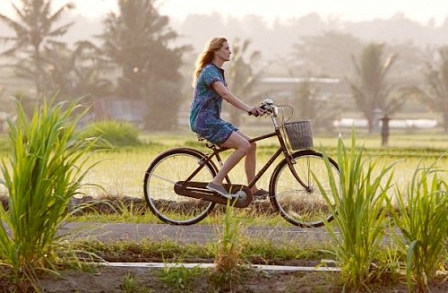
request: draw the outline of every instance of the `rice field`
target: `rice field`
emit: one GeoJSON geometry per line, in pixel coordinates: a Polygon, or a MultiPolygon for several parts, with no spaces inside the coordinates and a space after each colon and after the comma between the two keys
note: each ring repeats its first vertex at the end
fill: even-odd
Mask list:
{"type": "MultiPolygon", "coordinates": [[[[103,187],[104,190],[95,186],[85,192],[94,197],[105,193],[118,196],[143,197],[142,187],[144,172],[152,160],[161,152],[170,148],[179,146],[198,147],[206,151],[202,143],[195,142],[195,137],[191,135],[174,136],[170,134],[158,134],[153,136],[149,135],[144,138],[148,141],[155,142],[142,147],[117,151],[99,152],[92,155],[91,160],[99,163],[87,176],[86,181],[103,187]]],[[[394,176],[397,185],[401,185],[410,180],[418,166],[427,166],[434,164],[441,168],[448,166],[448,160],[445,154],[448,144],[448,136],[441,135],[437,136],[417,135],[404,135],[390,139],[388,147],[380,147],[380,138],[374,137],[357,138],[357,145],[366,147],[365,154],[375,161],[379,168],[393,164],[394,176]]],[[[337,137],[315,137],[314,142],[315,149],[334,157],[336,155],[337,137]]],[[[270,155],[275,149],[275,140],[258,143],[258,169],[268,160],[270,155]]],[[[230,174],[235,183],[246,184],[242,161],[230,174]],[[239,182],[234,178],[242,178],[244,182],[239,182]]],[[[260,183],[260,187],[267,189],[272,166],[260,183]]],[[[346,145],[350,145],[350,139],[348,135],[346,139],[342,137],[346,145]]]]}
{"type": "MultiPolygon", "coordinates": [[[[91,154],[89,160],[98,164],[86,175],[85,182],[93,185],[82,190],[85,194],[95,197],[106,195],[143,198],[143,179],[144,173],[150,163],[158,154],[167,149],[180,146],[198,148],[206,151],[203,143],[197,142],[194,135],[189,133],[156,133],[141,136],[146,145],[138,147],[96,152],[91,154]]],[[[410,180],[414,172],[419,165],[427,166],[434,164],[443,169],[448,165],[448,160],[446,156],[446,150],[448,150],[448,135],[440,134],[409,134],[391,135],[388,146],[381,147],[380,135],[360,135],[356,137],[357,145],[365,148],[364,154],[376,162],[379,167],[394,164],[394,177],[397,185],[399,186],[410,180]]],[[[331,157],[336,157],[336,148],[339,136],[343,140],[345,145],[350,146],[350,133],[343,133],[342,135],[336,134],[332,136],[314,136],[314,150],[327,153],[331,157]]],[[[259,168],[268,160],[269,156],[275,149],[276,143],[275,139],[269,139],[258,143],[258,158],[257,167],[259,168]]],[[[246,184],[242,161],[230,174],[234,182],[246,184]],[[243,178],[242,182],[238,182],[235,178],[243,178]]],[[[261,188],[268,188],[271,167],[260,183],[261,188]]],[[[4,160],[8,155],[4,150],[0,155],[4,160]]],[[[4,187],[0,185],[0,192],[5,193],[4,187]]]]}

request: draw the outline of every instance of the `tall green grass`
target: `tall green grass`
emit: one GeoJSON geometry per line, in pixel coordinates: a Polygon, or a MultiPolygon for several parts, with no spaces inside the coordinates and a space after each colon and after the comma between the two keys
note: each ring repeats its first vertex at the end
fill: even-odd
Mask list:
{"type": "Polygon", "coordinates": [[[54,104],[44,101],[42,105],[36,108],[31,118],[28,118],[21,104],[17,102],[18,112],[16,121],[9,121],[9,141],[12,151],[8,161],[5,157],[2,161],[2,173],[4,179],[0,181],[7,189],[9,197],[9,203],[7,211],[0,206],[0,217],[4,224],[0,228],[0,256],[3,264],[9,267],[17,278],[25,277],[30,280],[35,281],[39,269],[49,269],[53,270],[58,262],[59,246],[57,232],[68,216],[67,207],[72,197],[77,194],[82,185],[82,181],[89,168],[85,166],[87,158],[85,154],[89,152],[94,144],[94,140],[80,138],[76,129],[77,122],[84,115],[84,111],[79,112],[79,108],[75,102],[54,104]]]}
{"type": "Polygon", "coordinates": [[[395,224],[401,233],[397,233],[395,239],[401,259],[405,260],[405,268],[409,290],[412,291],[415,282],[418,292],[429,292],[429,285],[436,277],[438,269],[446,271],[448,230],[448,186],[446,181],[440,179],[441,170],[438,170],[432,167],[426,168],[421,167],[417,168],[412,179],[405,188],[396,188],[396,207],[389,203],[394,208],[391,209],[395,224]]]}
{"type": "Polygon", "coordinates": [[[367,161],[363,155],[363,148],[357,147],[355,137],[353,133],[350,151],[348,151],[341,139],[338,143],[337,162],[340,169],[340,182],[336,181],[331,171],[329,161],[326,157],[328,171],[330,178],[332,194],[328,194],[321,185],[319,187],[335,217],[334,224],[326,225],[334,245],[333,253],[341,269],[345,289],[357,291],[368,288],[368,284],[375,276],[372,264],[376,261],[381,250],[381,243],[384,237],[387,223],[387,212],[385,208],[387,200],[387,191],[391,188],[393,175],[390,167],[384,167],[377,172],[374,161],[367,161]]]}
{"type": "Polygon", "coordinates": [[[223,286],[232,291],[232,286],[239,283],[241,280],[241,274],[243,270],[243,256],[244,240],[242,234],[244,234],[242,222],[235,216],[235,209],[228,200],[223,221],[222,230],[218,232],[219,239],[213,249],[215,257],[214,261],[215,265],[215,269],[211,276],[212,282],[219,287],[223,286]]]}

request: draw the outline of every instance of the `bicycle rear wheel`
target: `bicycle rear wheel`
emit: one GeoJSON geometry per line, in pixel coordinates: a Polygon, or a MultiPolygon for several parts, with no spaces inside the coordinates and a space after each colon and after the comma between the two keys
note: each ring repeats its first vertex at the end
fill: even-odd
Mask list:
{"type": "Polygon", "coordinates": [[[185,181],[196,169],[200,168],[199,172],[190,180],[201,182],[210,182],[216,173],[214,166],[208,162],[202,165],[201,161],[205,155],[196,150],[185,148],[177,148],[166,151],[155,158],[146,171],[144,178],[144,192],[145,198],[150,209],[159,219],[167,223],[175,225],[192,225],[202,220],[211,212],[214,207],[214,203],[176,194],[174,187],[175,183],[179,181],[185,181]]]}
{"type": "MultiPolygon", "coordinates": [[[[330,221],[334,218],[328,207],[327,202],[321,192],[314,177],[315,176],[324,189],[331,202],[334,203],[331,199],[333,195],[330,184],[330,178],[322,154],[316,152],[311,150],[304,150],[293,153],[292,156],[296,162],[293,166],[299,177],[306,186],[302,186],[294,176],[288,166],[286,158],[281,161],[272,174],[270,185],[271,203],[282,216],[289,222],[300,227],[319,227],[323,225],[325,221],[330,221]]],[[[338,184],[340,179],[339,169],[335,160],[329,159],[332,168],[331,168],[336,184],[338,184]]]]}

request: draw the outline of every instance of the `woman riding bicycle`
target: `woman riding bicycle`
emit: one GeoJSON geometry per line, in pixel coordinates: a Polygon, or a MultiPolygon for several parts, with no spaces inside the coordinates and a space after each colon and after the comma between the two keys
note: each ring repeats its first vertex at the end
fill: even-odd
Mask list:
{"type": "MultiPolygon", "coordinates": [[[[222,147],[236,149],[227,159],[217,174],[207,186],[207,189],[211,190],[229,199],[233,197],[223,186],[223,181],[226,176],[237,164],[245,156],[245,170],[248,183],[254,178],[256,165],[256,143],[249,143],[249,137],[236,127],[229,122],[223,120],[220,116],[223,100],[229,103],[239,109],[255,116],[263,115],[264,111],[259,106],[251,107],[245,103],[229,91],[224,75],[224,71],[221,66],[226,62],[230,60],[231,51],[228,42],[224,37],[211,39],[203,51],[198,57],[194,74],[194,98],[191,106],[190,121],[190,125],[193,132],[213,143],[222,147]]],[[[253,185],[251,189],[252,194],[256,197],[266,197],[268,192],[253,185]]]]}

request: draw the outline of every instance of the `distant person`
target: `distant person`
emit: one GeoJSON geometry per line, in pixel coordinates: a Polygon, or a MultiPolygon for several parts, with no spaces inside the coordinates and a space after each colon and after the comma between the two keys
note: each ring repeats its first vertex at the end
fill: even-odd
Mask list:
{"type": "Polygon", "coordinates": [[[388,145],[389,131],[389,124],[390,118],[386,115],[381,119],[382,123],[381,133],[382,141],[381,145],[384,146],[388,145]]]}
{"type": "MultiPolygon", "coordinates": [[[[197,58],[193,81],[194,91],[194,98],[191,106],[190,119],[190,126],[193,132],[213,143],[223,147],[231,148],[235,150],[227,159],[217,174],[207,186],[207,189],[211,190],[228,199],[230,199],[235,196],[227,191],[223,186],[223,181],[225,177],[237,164],[245,156],[245,170],[247,179],[249,183],[255,176],[256,160],[256,144],[249,142],[249,137],[232,124],[224,120],[220,117],[223,100],[243,111],[256,116],[262,115],[264,112],[261,108],[256,106],[252,107],[248,105],[229,91],[222,67],[225,62],[230,60],[231,50],[228,42],[224,37],[210,39],[204,50],[197,58]]],[[[268,192],[253,185],[251,189],[252,194],[256,197],[266,197],[268,192]]]]}

